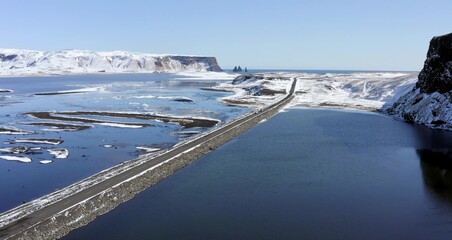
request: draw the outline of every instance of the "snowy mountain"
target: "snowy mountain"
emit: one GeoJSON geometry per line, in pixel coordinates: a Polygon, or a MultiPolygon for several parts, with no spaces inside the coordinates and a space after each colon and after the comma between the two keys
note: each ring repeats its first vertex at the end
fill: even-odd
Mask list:
{"type": "Polygon", "coordinates": [[[12,49],[0,49],[0,75],[43,75],[56,74],[79,73],[112,72],[112,73],[123,72],[169,72],[192,71],[222,71],[214,57],[193,56],[171,55],[162,55],[126,52],[124,51],[100,52],[81,50],[68,50],[45,52],[39,51],[12,49]]]}
{"type": "Polygon", "coordinates": [[[446,35],[435,37],[431,40],[425,63],[423,68],[419,75],[418,81],[412,91],[403,96],[390,107],[387,112],[406,121],[427,125],[433,128],[446,129],[452,130],[452,33],[446,35]]]}

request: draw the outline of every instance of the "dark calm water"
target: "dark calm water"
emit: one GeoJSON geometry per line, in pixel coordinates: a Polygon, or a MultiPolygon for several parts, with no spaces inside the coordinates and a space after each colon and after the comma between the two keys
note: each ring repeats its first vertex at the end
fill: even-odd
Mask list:
{"type": "MultiPolygon", "coordinates": [[[[166,115],[205,117],[228,121],[249,111],[245,108],[227,106],[216,99],[232,94],[228,93],[201,90],[216,85],[220,81],[207,79],[200,81],[173,74],[100,74],[96,75],[79,75],[40,77],[22,77],[0,78],[0,88],[9,89],[14,92],[0,94],[0,126],[14,127],[33,132],[28,135],[16,135],[0,134],[0,156],[25,156],[31,158],[33,162],[25,163],[0,159],[0,212],[2,212],[62,188],[122,162],[133,159],[146,152],[137,149],[137,147],[147,146],[166,150],[187,137],[183,133],[187,131],[202,132],[210,128],[185,128],[176,124],[134,119],[106,118],[106,120],[117,122],[148,123],[153,126],[141,128],[124,128],[96,125],[89,129],[81,131],[49,131],[47,127],[26,125],[38,122],[56,122],[48,120],[39,120],[26,115],[27,112],[42,111],[98,111],[152,113],[166,115]],[[25,144],[13,142],[18,138],[63,139],[63,144],[52,146],[44,144],[25,144]],[[1,151],[12,147],[41,147],[41,150],[19,154],[14,154],[1,151]],[[46,151],[51,148],[64,148],[70,152],[67,159],[56,159],[46,151]],[[76,94],[52,95],[34,95],[37,93],[84,89],[93,89],[95,90],[76,94]],[[176,102],[172,98],[189,98],[193,102],[176,102]],[[44,165],[38,162],[49,159],[54,162],[44,165]]],[[[101,117],[83,116],[88,118],[101,119],[105,118],[101,117]]],[[[75,123],[57,121],[57,123],[75,123]]]]}
{"type": "Polygon", "coordinates": [[[276,116],[252,129],[173,175],[85,227],[70,234],[64,239],[452,239],[452,176],[450,171],[452,158],[452,133],[432,130],[398,121],[381,115],[327,110],[292,109],[276,116]]]}

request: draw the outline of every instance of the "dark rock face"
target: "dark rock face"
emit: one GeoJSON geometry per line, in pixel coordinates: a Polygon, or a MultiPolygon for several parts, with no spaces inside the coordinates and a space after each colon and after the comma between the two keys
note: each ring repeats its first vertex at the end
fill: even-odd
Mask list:
{"type": "Polygon", "coordinates": [[[18,55],[14,54],[10,55],[0,54],[0,61],[10,61],[16,58],[18,55]]]}
{"type": "Polygon", "coordinates": [[[416,85],[423,93],[430,93],[437,92],[444,93],[452,90],[452,33],[446,35],[435,37],[430,41],[430,46],[427,54],[427,58],[424,64],[424,66],[418,77],[419,79],[416,85]]]}
{"type": "Polygon", "coordinates": [[[393,106],[383,111],[389,114],[409,122],[426,125],[432,128],[439,129],[452,130],[452,38],[452,33],[446,35],[435,37],[431,40],[424,67],[420,73],[415,87],[409,92],[394,102],[393,106]]]}

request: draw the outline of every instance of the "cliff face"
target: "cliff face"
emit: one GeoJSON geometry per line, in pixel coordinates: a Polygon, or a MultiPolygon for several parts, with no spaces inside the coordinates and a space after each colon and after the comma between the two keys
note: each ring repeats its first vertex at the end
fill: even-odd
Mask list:
{"type": "Polygon", "coordinates": [[[387,109],[387,113],[391,114],[406,121],[422,124],[435,128],[452,130],[452,33],[446,35],[435,37],[431,40],[425,63],[423,68],[418,77],[418,81],[412,91],[403,96],[394,103],[393,106],[387,109]]]}
{"type": "Polygon", "coordinates": [[[192,56],[170,55],[162,55],[135,53],[119,51],[109,52],[97,52],[82,50],[67,50],[50,52],[10,49],[0,49],[0,75],[35,75],[54,74],[77,73],[112,72],[169,72],[192,71],[222,71],[217,62],[216,57],[192,56]]]}
{"type": "Polygon", "coordinates": [[[416,85],[422,92],[429,93],[437,92],[441,93],[445,93],[452,90],[452,33],[443,36],[435,37],[431,40],[429,49],[427,54],[427,58],[425,62],[424,67],[418,76],[419,80],[416,85]]]}
{"type": "Polygon", "coordinates": [[[183,65],[187,66],[199,64],[203,64],[206,68],[206,71],[210,71],[219,72],[223,71],[220,66],[219,66],[215,57],[200,57],[180,56],[170,56],[169,58],[175,61],[179,62],[183,65]]]}

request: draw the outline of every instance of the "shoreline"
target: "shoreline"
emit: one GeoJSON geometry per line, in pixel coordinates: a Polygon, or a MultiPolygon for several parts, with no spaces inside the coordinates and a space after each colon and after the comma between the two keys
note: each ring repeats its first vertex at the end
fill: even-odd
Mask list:
{"type": "Polygon", "coordinates": [[[108,71],[104,72],[71,72],[49,73],[41,73],[19,74],[15,74],[11,75],[7,74],[0,74],[0,80],[4,78],[18,78],[51,77],[74,76],[99,75],[107,75],[130,74],[165,74],[177,76],[185,76],[187,77],[182,79],[189,80],[193,77],[196,78],[192,80],[200,80],[199,76],[200,77],[205,74],[216,75],[223,75],[222,77],[218,76],[210,79],[212,80],[233,79],[236,75],[222,71],[224,72],[206,71],[147,71],[129,71],[131,72],[123,71],[117,71],[119,72],[111,71],[111,72],[108,71]]]}
{"type": "MultiPolygon", "coordinates": [[[[295,73],[318,74],[331,74],[368,73],[395,73],[418,74],[420,71],[410,71],[382,70],[302,70],[304,69],[299,70],[295,69],[295,70],[286,69],[288,70],[270,69],[257,69],[256,72],[252,71],[252,72],[233,73],[223,70],[222,72],[210,71],[112,71],[98,72],[100,71],[92,72],[70,72],[44,73],[40,73],[8,74],[4,74],[0,73],[0,80],[3,78],[49,77],[73,76],[96,75],[106,75],[129,74],[167,74],[179,76],[187,76],[187,79],[195,78],[192,80],[200,80],[199,76],[196,76],[197,74],[202,75],[208,73],[220,75],[221,74],[228,76],[227,79],[232,79],[236,77],[241,75],[258,74],[281,73],[293,74],[295,73]]],[[[219,79],[226,79],[224,78],[218,78],[219,79]]],[[[214,81],[216,78],[213,78],[214,81]]]]}

